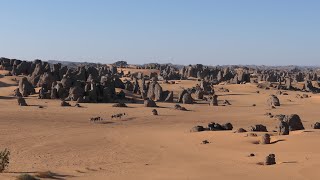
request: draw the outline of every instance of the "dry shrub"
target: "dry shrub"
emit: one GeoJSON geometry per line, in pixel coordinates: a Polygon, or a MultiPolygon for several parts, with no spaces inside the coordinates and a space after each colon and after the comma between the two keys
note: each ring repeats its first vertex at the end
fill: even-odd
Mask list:
{"type": "Polygon", "coordinates": [[[7,149],[6,149],[0,152],[0,173],[4,171],[8,166],[9,165],[9,161],[10,151],[7,149]]]}

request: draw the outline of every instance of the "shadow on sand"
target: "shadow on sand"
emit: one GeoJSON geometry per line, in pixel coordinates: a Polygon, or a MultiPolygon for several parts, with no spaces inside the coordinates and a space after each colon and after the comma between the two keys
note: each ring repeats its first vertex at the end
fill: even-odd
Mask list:
{"type": "Polygon", "coordinates": [[[0,96],[0,99],[15,99],[17,97],[11,96],[0,96]]]}
{"type": "Polygon", "coordinates": [[[286,141],[285,139],[281,139],[279,140],[275,140],[277,141],[270,142],[270,144],[274,144],[279,142],[286,141]]]}
{"type": "Polygon", "coordinates": [[[18,172],[10,171],[12,172],[7,172],[5,173],[12,174],[35,174],[36,177],[48,179],[63,180],[65,180],[67,178],[76,177],[71,175],[66,175],[55,173],[49,171],[45,172],[31,172],[33,171],[29,172],[17,171],[18,172]]]}

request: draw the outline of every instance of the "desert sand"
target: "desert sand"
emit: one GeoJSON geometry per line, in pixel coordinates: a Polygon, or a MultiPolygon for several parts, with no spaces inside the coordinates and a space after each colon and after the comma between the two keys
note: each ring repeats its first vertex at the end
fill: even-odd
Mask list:
{"type": "MultiPolygon", "coordinates": [[[[60,100],[39,100],[35,94],[25,98],[29,106],[23,107],[18,106],[16,98],[12,96],[13,90],[18,86],[14,76],[3,76],[6,72],[0,71],[0,130],[1,136],[0,149],[8,148],[11,152],[9,168],[5,172],[0,174],[0,179],[13,179],[20,174],[25,173],[32,174],[43,171],[50,171],[56,173],[56,179],[77,179],[81,180],[90,179],[104,180],[109,179],[137,179],[141,180],[160,179],[223,179],[227,180],[236,179],[240,180],[255,179],[263,180],[276,179],[289,179],[293,180],[310,179],[319,179],[318,170],[320,166],[320,130],[311,129],[311,125],[318,121],[320,100],[320,95],[310,94],[311,98],[300,99],[294,97],[302,92],[287,91],[288,95],[278,95],[282,105],[273,110],[265,103],[270,94],[276,94],[275,90],[263,90],[250,83],[231,85],[215,85],[216,90],[220,87],[228,88],[231,92],[222,92],[216,91],[219,96],[219,101],[227,100],[233,105],[212,107],[201,101],[191,105],[182,105],[190,111],[178,111],[173,109],[174,103],[167,103],[157,102],[159,116],[153,116],[151,112],[153,108],[144,107],[143,104],[127,104],[129,108],[116,108],[109,104],[82,103],[82,107],[60,107],[60,100]],[[206,126],[209,122],[232,123],[235,130],[239,128],[247,128],[252,125],[261,124],[266,125],[269,131],[276,130],[279,121],[265,116],[266,111],[275,114],[299,114],[306,129],[292,132],[287,136],[278,136],[275,132],[271,139],[272,144],[264,145],[254,143],[259,137],[248,137],[246,133],[234,133],[234,131],[210,131],[191,133],[190,129],[196,125],[206,126]],[[270,153],[275,153],[277,164],[270,166],[257,165],[270,153]],[[98,123],[89,122],[89,117],[100,116],[105,120],[98,123]],[[127,113],[122,119],[111,119],[111,115],[116,113],[127,113]],[[209,140],[209,144],[202,144],[202,140],[209,140]],[[255,157],[248,157],[250,153],[255,153],[255,157]]],[[[176,93],[183,87],[192,87],[198,82],[194,80],[182,80],[172,84],[161,84],[164,90],[172,90],[176,93]]]]}

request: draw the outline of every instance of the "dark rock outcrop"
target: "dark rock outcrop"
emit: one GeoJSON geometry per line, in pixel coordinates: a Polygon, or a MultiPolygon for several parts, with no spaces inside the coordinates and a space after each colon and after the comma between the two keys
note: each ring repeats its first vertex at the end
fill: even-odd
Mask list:
{"type": "Polygon", "coordinates": [[[251,131],[262,132],[268,132],[266,126],[265,126],[261,124],[256,124],[258,125],[251,126],[250,129],[251,131]]]}
{"type": "Polygon", "coordinates": [[[269,106],[280,106],[280,101],[276,95],[270,95],[270,96],[267,102],[269,106]]]}
{"type": "Polygon", "coordinates": [[[26,77],[23,77],[19,82],[19,90],[21,94],[25,97],[29,96],[30,95],[35,94],[35,90],[31,83],[28,81],[26,77]]]}
{"type": "Polygon", "coordinates": [[[289,131],[290,131],[288,123],[281,120],[278,126],[278,134],[281,135],[289,135],[289,131]]]}
{"type": "Polygon", "coordinates": [[[18,97],[17,101],[19,106],[28,106],[24,98],[22,97],[18,97]]]}
{"type": "Polygon", "coordinates": [[[276,164],[275,155],[273,154],[269,154],[265,159],[264,165],[272,165],[276,164]]]}
{"type": "Polygon", "coordinates": [[[283,121],[287,123],[289,126],[289,130],[292,131],[299,130],[303,130],[305,129],[299,116],[300,115],[294,114],[289,115],[285,116],[284,120],[283,121]]]}

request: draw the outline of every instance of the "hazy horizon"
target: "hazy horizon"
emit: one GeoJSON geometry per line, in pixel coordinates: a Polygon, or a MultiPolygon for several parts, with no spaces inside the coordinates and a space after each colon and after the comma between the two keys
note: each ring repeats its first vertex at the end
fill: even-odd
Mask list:
{"type": "Polygon", "coordinates": [[[9,0],[11,1],[0,1],[2,9],[0,13],[1,25],[0,34],[1,38],[0,51],[0,56],[25,60],[32,60],[37,59],[82,62],[90,62],[111,63],[121,60],[126,61],[130,64],[141,64],[153,62],[179,64],[183,65],[194,64],[217,65],[289,65],[320,66],[320,12],[320,2],[312,0],[307,1],[291,0],[275,1],[277,0],[263,1],[245,0],[241,1],[231,0],[221,1],[197,0],[165,0],[161,1],[147,0],[128,1],[130,0],[108,1],[91,0],[67,1],[60,0],[52,1],[31,0],[27,1],[9,0]]]}

